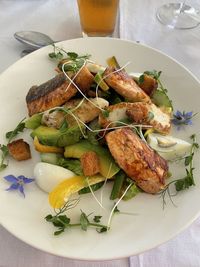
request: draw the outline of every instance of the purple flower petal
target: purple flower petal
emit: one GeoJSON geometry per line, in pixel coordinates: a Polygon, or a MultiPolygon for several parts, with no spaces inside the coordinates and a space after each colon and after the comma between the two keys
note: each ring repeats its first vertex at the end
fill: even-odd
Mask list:
{"type": "Polygon", "coordinates": [[[186,120],[187,119],[191,119],[193,115],[193,114],[192,110],[191,112],[187,112],[185,115],[186,120]]]}
{"type": "Polygon", "coordinates": [[[178,117],[182,118],[183,116],[182,112],[181,112],[178,110],[177,109],[175,116],[178,117]]]}
{"type": "Polygon", "coordinates": [[[19,186],[19,184],[15,183],[13,183],[10,187],[5,190],[7,191],[18,190],[19,186]]]}
{"type": "Polygon", "coordinates": [[[35,179],[29,178],[24,177],[23,180],[23,181],[25,184],[33,182],[35,179]]]}
{"type": "Polygon", "coordinates": [[[193,116],[193,111],[187,112],[183,111],[182,114],[178,109],[174,115],[173,113],[174,118],[170,121],[175,125],[178,126],[178,130],[182,128],[181,126],[192,125],[192,119],[194,115],[196,115],[195,113],[193,116]]]}
{"type": "Polygon", "coordinates": [[[17,183],[18,181],[18,179],[13,175],[8,175],[4,177],[5,180],[11,183],[17,183]]]}
{"type": "Polygon", "coordinates": [[[187,120],[186,123],[188,125],[192,125],[192,121],[191,120],[187,120]]]}
{"type": "Polygon", "coordinates": [[[19,189],[20,193],[22,193],[25,198],[24,188],[23,185],[19,185],[19,189]]]}

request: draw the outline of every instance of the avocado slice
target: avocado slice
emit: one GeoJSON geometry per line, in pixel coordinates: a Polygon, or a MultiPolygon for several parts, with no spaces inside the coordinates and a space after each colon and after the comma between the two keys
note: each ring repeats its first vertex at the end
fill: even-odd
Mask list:
{"type": "Polygon", "coordinates": [[[40,126],[42,118],[42,113],[39,113],[35,114],[29,118],[25,121],[25,127],[29,129],[35,129],[40,126]]]}
{"type": "Polygon", "coordinates": [[[80,141],[80,140],[83,136],[81,131],[79,127],[78,126],[70,127],[71,128],[64,130],[66,131],[61,131],[57,129],[45,126],[40,126],[34,130],[31,134],[31,135],[34,139],[35,136],[37,136],[40,142],[45,145],[55,146],[59,147],[63,147],[74,144],[80,141]]]}
{"type": "Polygon", "coordinates": [[[115,162],[110,153],[108,149],[101,147],[103,146],[98,145],[94,145],[87,141],[87,139],[73,145],[67,146],[65,148],[64,156],[67,158],[80,158],[85,152],[92,151],[96,152],[97,156],[98,154],[100,165],[100,172],[102,175],[103,176],[109,178],[115,175],[120,169],[118,165],[115,162]]]}

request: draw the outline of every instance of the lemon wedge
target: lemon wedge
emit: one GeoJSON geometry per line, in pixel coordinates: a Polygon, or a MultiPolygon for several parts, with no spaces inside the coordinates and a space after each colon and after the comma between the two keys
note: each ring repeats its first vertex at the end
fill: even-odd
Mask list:
{"type": "Polygon", "coordinates": [[[49,203],[52,207],[53,208],[58,209],[62,207],[72,194],[76,193],[77,192],[83,188],[89,186],[87,185],[91,185],[104,181],[106,178],[102,176],[97,174],[97,175],[86,178],[85,176],[76,176],[67,179],[58,184],[49,194],[49,203]]]}

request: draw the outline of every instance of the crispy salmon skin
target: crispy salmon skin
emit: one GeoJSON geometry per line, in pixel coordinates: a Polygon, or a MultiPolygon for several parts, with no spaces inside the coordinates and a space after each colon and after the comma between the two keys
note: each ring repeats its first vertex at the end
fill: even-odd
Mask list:
{"type": "Polygon", "coordinates": [[[148,193],[155,193],[159,191],[164,188],[165,183],[165,179],[167,175],[168,169],[168,165],[166,161],[153,150],[143,141],[130,129],[126,128],[122,128],[111,132],[106,135],[106,140],[110,151],[115,160],[118,164],[130,178],[134,180],[139,187],[148,193]]]}
{"type": "Polygon", "coordinates": [[[36,113],[42,112],[51,108],[62,105],[63,104],[76,94],[77,90],[66,78],[65,74],[62,73],[55,76],[55,77],[48,81],[38,86],[32,86],[29,91],[26,97],[26,100],[29,116],[31,116],[36,113]]]}

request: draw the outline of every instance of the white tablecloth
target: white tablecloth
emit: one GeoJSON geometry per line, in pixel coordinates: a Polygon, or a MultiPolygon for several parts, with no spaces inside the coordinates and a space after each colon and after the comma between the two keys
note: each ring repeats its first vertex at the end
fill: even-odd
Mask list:
{"type": "MultiPolygon", "coordinates": [[[[196,267],[200,266],[200,218],[185,231],[169,242],[159,247],[145,253],[125,259],[111,261],[95,262],[84,262],[71,260],[47,254],[31,247],[15,238],[0,226],[0,266],[13,267],[28,267],[37,266],[46,267],[54,266],[59,267],[64,266],[81,267],[100,266],[98,267],[115,266],[124,267],[128,266],[135,267],[169,267],[196,267]]],[[[75,0],[0,0],[0,73],[20,58],[20,52],[24,49],[23,45],[17,42],[13,37],[14,32],[22,30],[33,30],[43,32],[49,35],[55,40],[62,40],[80,37],[81,33],[75,0]]],[[[169,1],[149,0],[121,0],[119,24],[114,35],[123,39],[136,40],[160,50],[173,57],[183,64],[200,79],[200,70],[199,66],[200,58],[200,27],[190,30],[174,30],[167,28],[159,23],[155,17],[156,8],[163,3],[167,3],[169,1]]],[[[187,1],[198,7],[199,1],[187,1]]]]}

